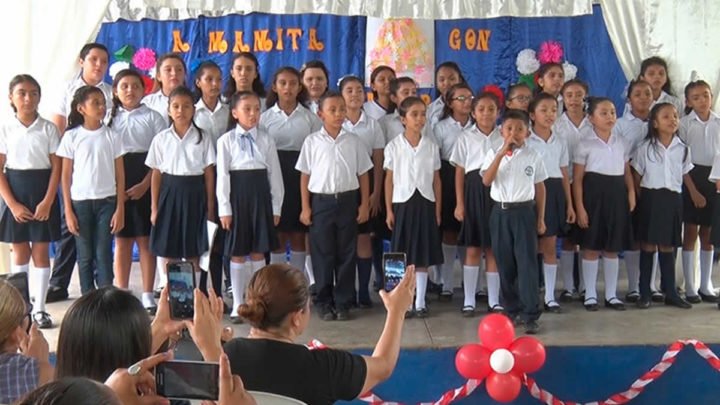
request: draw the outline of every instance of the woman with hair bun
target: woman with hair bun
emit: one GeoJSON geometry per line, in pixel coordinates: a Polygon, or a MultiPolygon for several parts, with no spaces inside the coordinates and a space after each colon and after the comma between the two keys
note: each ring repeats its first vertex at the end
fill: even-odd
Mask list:
{"type": "MultiPolygon", "coordinates": [[[[310,297],[307,278],[302,271],[285,264],[274,264],[265,267],[254,274],[245,293],[245,303],[239,307],[239,315],[252,326],[248,337],[235,339],[225,344],[224,350],[230,361],[232,374],[240,376],[247,390],[267,392],[290,397],[313,405],[332,404],[339,400],[353,400],[391,376],[397,362],[405,312],[412,302],[415,284],[414,266],[408,267],[404,279],[390,292],[380,291],[380,296],[387,310],[387,316],[384,328],[371,356],[362,356],[339,350],[328,349],[314,350],[293,342],[305,331],[310,319],[310,297]]],[[[203,353],[219,353],[219,347],[199,347],[203,353]]],[[[218,340],[197,338],[197,343],[213,344],[218,340]]],[[[216,361],[207,357],[205,361],[216,361]]]]}

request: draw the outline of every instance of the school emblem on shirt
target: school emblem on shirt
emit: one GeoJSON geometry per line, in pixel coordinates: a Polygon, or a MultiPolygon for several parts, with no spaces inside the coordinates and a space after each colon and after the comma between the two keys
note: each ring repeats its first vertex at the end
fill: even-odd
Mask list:
{"type": "Polygon", "coordinates": [[[525,169],[525,174],[529,177],[533,176],[534,171],[533,167],[529,166],[528,165],[525,169]]]}

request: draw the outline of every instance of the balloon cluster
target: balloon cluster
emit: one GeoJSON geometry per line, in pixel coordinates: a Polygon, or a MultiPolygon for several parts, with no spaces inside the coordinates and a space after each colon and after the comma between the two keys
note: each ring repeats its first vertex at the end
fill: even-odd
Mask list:
{"type": "Polygon", "coordinates": [[[546,357],[545,348],[539,340],[532,337],[525,336],[515,339],[515,332],[512,321],[504,315],[498,314],[492,314],[487,316],[479,323],[478,332],[480,343],[472,343],[461,347],[456,356],[455,363],[457,370],[464,378],[478,380],[486,379],[486,388],[490,397],[499,402],[510,402],[518,397],[525,374],[535,372],[543,366],[546,357]]]}

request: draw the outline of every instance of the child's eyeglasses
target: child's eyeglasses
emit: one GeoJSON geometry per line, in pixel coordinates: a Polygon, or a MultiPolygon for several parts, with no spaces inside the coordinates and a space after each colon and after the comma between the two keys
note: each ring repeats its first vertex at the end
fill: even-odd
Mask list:
{"type": "Polygon", "coordinates": [[[455,97],[451,100],[456,101],[464,102],[466,101],[470,101],[474,99],[474,96],[457,96],[459,97],[455,97]]]}
{"type": "Polygon", "coordinates": [[[528,102],[532,99],[531,98],[530,96],[523,95],[519,95],[521,96],[517,96],[509,98],[509,100],[517,100],[521,102],[528,102]]]}

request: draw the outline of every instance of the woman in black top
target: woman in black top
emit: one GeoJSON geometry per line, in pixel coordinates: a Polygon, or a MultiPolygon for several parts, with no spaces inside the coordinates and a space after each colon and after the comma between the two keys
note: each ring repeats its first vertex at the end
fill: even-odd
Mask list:
{"type": "MultiPolygon", "coordinates": [[[[253,326],[248,337],[235,339],[225,344],[224,349],[230,360],[232,373],[240,376],[246,389],[283,395],[314,405],[331,404],[338,400],[352,400],[367,392],[392,374],[398,359],[402,326],[406,311],[412,302],[415,284],[414,267],[409,267],[402,282],[390,293],[381,290],[380,295],[388,312],[383,332],[371,356],[362,356],[339,350],[328,349],[310,350],[302,345],[295,344],[294,340],[302,334],[309,323],[310,313],[310,303],[307,279],[302,271],[283,264],[268,265],[255,273],[246,291],[245,304],[239,306],[238,314],[253,326]]],[[[221,355],[219,347],[200,347],[208,362],[217,360],[206,356],[212,352],[221,355]]],[[[211,344],[216,339],[196,339],[197,344],[201,342],[211,344]]]]}

